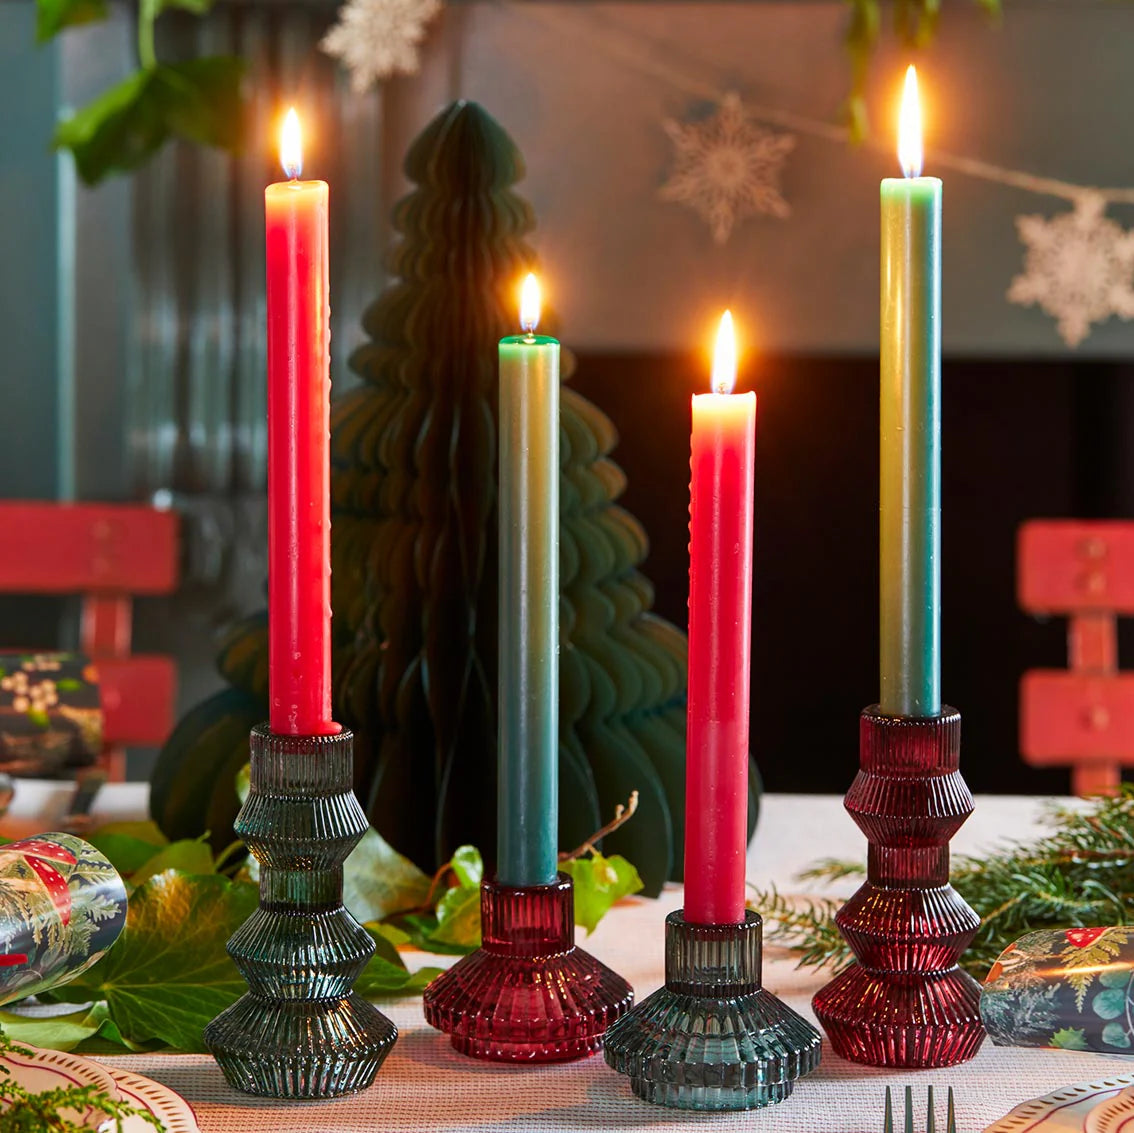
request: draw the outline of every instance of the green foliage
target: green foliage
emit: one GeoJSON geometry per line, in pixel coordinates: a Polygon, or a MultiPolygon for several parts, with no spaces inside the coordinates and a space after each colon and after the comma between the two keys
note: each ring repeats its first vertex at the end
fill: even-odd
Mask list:
{"type": "Polygon", "coordinates": [[[131,895],[127,923],[121,937],[105,958],[78,979],[58,989],[51,998],[68,1002],[105,1001],[124,1038],[133,1043],[156,1040],[182,1050],[203,1051],[202,1033],[203,1025],[244,993],[245,984],[225,951],[225,942],[257,907],[257,887],[218,876],[192,876],[170,871],[151,878],[131,895]]]}
{"type": "MultiPolygon", "coordinates": [[[[203,1026],[247,990],[226,952],[227,941],[258,904],[257,886],[246,879],[223,876],[224,856],[215,859],[205,839],[168,841],[152,822],[111,824],[91,832],[88,839],[106,854],[132,889],[125,930],[106,957],[81,976],[44,996],[56,1002],[83,1004],[82,1009],[50,1019],[33,1019],[0,1011],[0,1027],[11,1036],[38,1046],[99,1052],[164,1048],[201,1051],[203,1026]]],[[[397,930],[373,921],[425,903],[429,896],[430,880],[371,831],[347,860],[344,889],[348,905],[376,941],[376,952],[355,986],[367,997],[418,994],[439,971],[429,966],[409,973],[394,944],[397,930]]]]}
{"type": "MultiPolygon", "coordinates": [[[[845,41],[851,59],[852,77],[851,89],[844,106],[844,116],[853,137],[858,141],[864,139],[870,130],[865,93],[871,63],[882,27],[882,0],[848,0],[850,12],[845,41]]],[[[940,19],[942,0],[896,0],[893,4],[893,29],[900,43],[910,51],[927,47],[932,40],[940,19]]],[[[998,19],[1001,13],[1001,0],[972,0],[992,19],[998,19]]]]}
{"type": "MultiPolygon", "coordinates": [[[[58,125],[54,138],[55,147],[72,151],[80,177],[88,184],[95,184],[110,174],[133,170],[151,157],[167,141],[174,138],[232,150],[239,149],[243,120],[241,85],[244,66],[240,58],[223,56],[194,59],[172,64],[159,63],[154,49],[155,21],[162,12],[176,8],[204,16],[213,0],[138,0],[138,69],[58,125]]],[[[37,38],[43,43],[66,28],[103,19],[109,11],[105,0],[37,0],[37,38]]]]}
{"type": "Polygon", "coordinates": [[[430,879],[411,862],[396,852],[371,826],[344,864],[344,905],[362,923],[380,921],[400,911],[424,905],[430,892],[430,879]]]}
{"type": "MultiPolygon", "coordinates": [[[[978,978],[983,978],[1004,948],[1024,935],[1037,930],[1134,923],[1134,785],[1124,784],[1119,794],[1071,806],[1055,804],[1048,806],[1045,825],[1050,832],[1036,841],[1013,843],[981,857],[956,858],[951,882],[982,918],[981,927],[961,963],[978,978]]],[[[769,922],[770,934],[799,953],[800,965],[844,967],[851,956],[832,919],[841,902],[824,899],[799,904],[771,890],[756,892],[751,903],[769,922]]],[[[822,860],[802,876],[809,879],[836,880],[863,873],[861,864],[822,860]]],[[[1106,958],[1101,952],[1098,964],[1082,969],[1088,973],[1099,970],[1106,958]]],[[[1100,950],[1113,945],[1105,939],[1096,945],[1100,950]]]]}
{"type": "Polygon", "coordinates": [[[643,884],[636,868],[619,854],[606,857],[596,851],[587,856],[560,861],[560,869],[572,877],[574,884],[575,923],[584,927],[589,935],[617,900],[642,890],[643,884]]]}
{"type": "Polygon", "coordinates": [[[37,0],[36,38],[38,43],[44,43],[52,38],[65,28],[99,21],[106,18],[109,9],[106,0],[37,0]]]}
{"type": "Polygon", "coordinates": [[[132,170],[143,163],[168,140],[173,137],[234,150],[239,146],[243,110],[240,89],[244,63],[236,57],[211,57],[174,64],[160,64],[138,71],[107,91],[56,127],[55,146],[72,151],[80,177],[88,184],[95,184],[111,173],[132,170]]]}
{"type": "Polygon", "coordinates": [[[96,1086],[73,1086],[33,1093],[15,1081],[5,1054],[34,1055],[33,1051],[21,1046],[8,1035],[0,1032],[0,1133],[82,1133],[97,1124],[100,1129],[120,1128],[127,1117],[138,1117],[160,1130],[164,1125],[155,1115],[104,1093],[96,1086]]]}

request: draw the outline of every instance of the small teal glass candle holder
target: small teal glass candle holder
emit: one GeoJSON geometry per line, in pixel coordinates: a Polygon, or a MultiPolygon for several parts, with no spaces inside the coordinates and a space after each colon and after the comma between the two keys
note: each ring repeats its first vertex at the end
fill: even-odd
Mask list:
{"type": "Polygon", "coordinates": [[[260,906],[229,941],[228,951],[250,988],[245,995],[206,1026],[203,1039],[232,1086],[247,1093],[275,1098],[326,1099],[369,1087],[398,1036],[394,1024],[351,989],[375,951],[374,941],[342,904],[343,862],[367,829],[367,819],[353,792],[353,736],[349,731],[323,736],[275,735],[263,724],[251,731],[251,788],[234,826],[260,866],[260,906]]]}
{"type": "Polygon", "coordinates": [[[666,918],[665,984],[608,1029],[604,1051],[607,1064],[629,1078],[632,1092],[645,1101],[677,1109],[707,1111],[750,1110],[781,1102],[791,1094],[796,1080],[816,1069],[821,1059],[821,1035],[812,1025],[762,986],[762,918],[749,910],[743,924],[704,925],[687,922],[679,909],[666,918]]]}
{"type": "Polygon", "coordinates": [[[589,1055],[600,1047],[608,1027],[629,1009],[634,995],[628,982],[574,943],[573,884],[569,876],[560,873],[554,884],[516,888],[490,880],[481,886],[482,947],[436,978],[424,991],[424,1010],[427,1023],[450,1036],[454,1049],[471,1057],[504,1062],[536,1063],[570,1061],[589,1055]]]}

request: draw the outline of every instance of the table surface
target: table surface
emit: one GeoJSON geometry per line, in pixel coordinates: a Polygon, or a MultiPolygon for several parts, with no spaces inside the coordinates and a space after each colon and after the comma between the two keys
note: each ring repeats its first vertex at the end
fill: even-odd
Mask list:
{"type": "MultiPolygon", "coordinates": [[[[763,1111],[717,1115],[687,1114],[649,1105],[632,1096],[624,1079],[608,1070],[600,1055],[574,1063],[535,1068],[476,1062],[454,1053],[445,1037],[425,1025],[419,999],[403,999],[381,1005],[399,1027],[401,1037],[372,1087],[360,1095],[328,1102],[284,1103],[251,1098],[230,1089],[210,1057],[144,1054],[102,1060],[163,1081],[188,1099],[196,1111],[202,1133],[359,1133],[380,1130],[395,1133],[503,1133],[507,1131],[643,1130],[655,1133],[709,1126],[716,1130],[762,1129],[775,1133],[878,1133],[885,1087],[912,1084],[922,1106],[926,1086],[955,1086],[960,1133],[976,1133],[1020,1102],[1072,1083],[1134,1074],[1134,1059],[1086,1053],[995,1048],[987,1042],[973,1062],[947,1070],[892,1073],[847,1063],[824,1045],[822,1064],[814,1075],[800,1081],[788,1101],[763,1111]]],[[[749,879],[762,886],[772,882],[785,894],[807,891],[793,876],[810,861],[824,856],[864,857],[864,841],[834,796],[768,796],[749,858],[749,879]]],[[[612,911],[583,946],[630,980],[639,999],[663,981],[663,917],[682,902],[680,889],[674,885],[658,900],[630,899],[612,911]]],[[[1007,839],[1027,838],[1042,828],[1042,805],[1034,798],[978,796],[976,812],[952,843],[959,852],[984,851],[1007,839]]],[[[811,1019],[810,997],[826,976],[796,969],[791,954],[771,944],[766,950],[765,985],[811,1019]]],[[[94,813],[107,819],[135,816],[144,808],[145,788],[125,784],[105,790],[94,813]]],[[[66,791],[35,797],[29,788],[16,811],[66,805],[66,791]]],[[[410,966],[447,961],[410,952],[410,966]]]]}

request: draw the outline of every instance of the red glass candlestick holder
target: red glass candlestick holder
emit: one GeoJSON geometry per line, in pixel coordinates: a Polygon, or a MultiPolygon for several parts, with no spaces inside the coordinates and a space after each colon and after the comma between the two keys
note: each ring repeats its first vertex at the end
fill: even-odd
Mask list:
{"type": "Polygon", "coordinates": [[[426,1022],[451,1036],[453,1048],[472,1057],[506,1062],[554,1062],[581,1058],[600,1048],[607,1027],[629,1009],[634,994],[627,981],[574,944],[573,884],[570,878],[561,873],[554,884],[519,888],[486,881],[481,888],[482,947],[433,981],[423,993],[426,1022]]]}
{"type": "Polygon", "coordinates": [[[960,714],[948,707],[934,717],[891,717],[874,706],[862,712],[860,728],[860,770],[845,800],[845,807],[869,841],[867,881],[836,915],[836,922],[857,960],[815,995],[812,1005],[838,1055],[868,1065],[911,1068],[951,1066],[975,1056],[984,1036],[978,1006],[980,985],[957,965],[981,920],[949,883],[949,841],[973,810],[972,797],[959,772],[960,714]]]}

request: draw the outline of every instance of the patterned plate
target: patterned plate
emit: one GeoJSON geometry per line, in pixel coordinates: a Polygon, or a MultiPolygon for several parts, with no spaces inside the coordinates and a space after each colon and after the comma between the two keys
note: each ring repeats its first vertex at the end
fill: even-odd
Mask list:
{"type": "MultiPolygon", "coordinates": [[[[27,1048],[34,1053],[27,1055],[13,1051],[6,1052],[0,1060],[10,1071],[15,1081],[31,1092],[40,1093],[50,1090],[78,1086],[93,1086],[113,1098],[119,1097],[119,1091],[111,1075],[104,1068],[77,1056],[57,1051],[27,1048]]],[[[104,1119],[104,1115],[89,1110],[80,1113],[72,1110],[63,1110],[62,1115],[71,1122],[86,1128],[95,1129],[104,1119]]]]}
{"type": "Polygon", "coordinates": [[[1127,1087],[1118,1094],[1099,1105],[1091,1111],[1086,1122],[1086,1133],[1134,1133],[1134,1087],[1127,1087]]]}
{"type": "MultiPolygon", "coordinates": [[[[166,1086],[145,1077],[124,1070],[112,1069],[111,1074],[123,1099],[139,1108],[145,1109],[157,1117],[166,1133],[200,1133],[192,1108],[184,1099],[166,1086]]],[[[122,1133],[153,1133],[153,1127],[143,1119],[135,1116],[122,1123],[122,1133]]]]}
{"type": "Polygon", "coordinates": [[[1089,1120],[1092,1111],[1134,1084],[1134,1075],[1122,1075],[1090,1083],[1082,1083],[1066,1087],[1040,1098],[1022,1103],[1005,1116],[985,1129],[982,1133],[1083,1133],[1094,1132],[1089,1120]]]}

